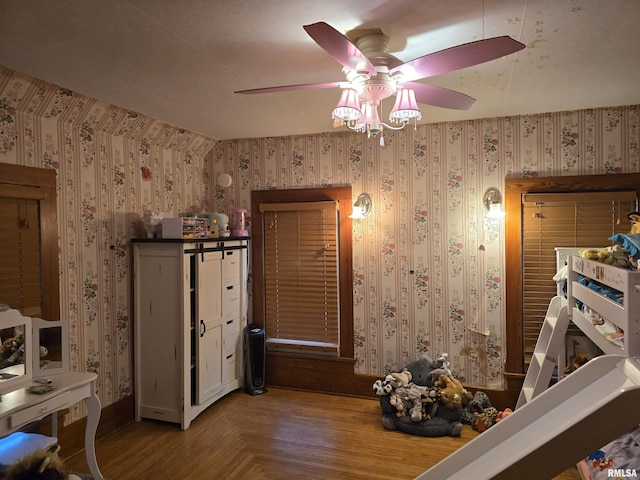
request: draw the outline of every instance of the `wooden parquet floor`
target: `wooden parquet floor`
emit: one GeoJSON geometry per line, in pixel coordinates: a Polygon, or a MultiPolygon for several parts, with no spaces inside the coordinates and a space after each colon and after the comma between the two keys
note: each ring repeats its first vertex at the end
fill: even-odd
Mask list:
{"type": "MultiPolygon", "coordinates": [[[[461,437],[423,438],[383,429],[380,419],[380,408],[377,400],[337,396],[270,388],[266,394],[253,397],[242,392],[234,392],[212,406],[192,422],[191,427],[184,432],[176,425],[147,420],[128,425],[96,444],[99,467],[107,480],[151,479],[158,480],[245,480],[391,480],[412,479],[476,436],[476,432],[465,424],[461,437]]],[[[64,460],[70,471],[88,472],[83,453],[64,460]]],[[[574,468],[558,476],[555,480],[581,480],[574,468]]]]}

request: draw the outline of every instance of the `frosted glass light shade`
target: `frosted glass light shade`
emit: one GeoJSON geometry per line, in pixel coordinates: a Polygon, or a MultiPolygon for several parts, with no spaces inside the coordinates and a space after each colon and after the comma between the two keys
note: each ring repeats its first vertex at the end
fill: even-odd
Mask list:
{"type": "Polygon", "coordinates": [[[504,217],[505,213],[502,207],[502,198],[500,192],[495,188],[488,188],[483,197],[483,202],[487,211],[485,217],[495,219],[500,219],[504,217]]]}

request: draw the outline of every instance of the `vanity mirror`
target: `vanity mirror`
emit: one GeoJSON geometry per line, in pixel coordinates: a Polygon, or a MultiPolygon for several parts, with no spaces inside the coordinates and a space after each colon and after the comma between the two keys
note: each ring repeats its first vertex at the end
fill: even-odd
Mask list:
{"type": "Polygon", "coordinates": [[[67,372],[69,368],[69,353],[68,334],[66,328],[66,322],[60,321],[48,321],[37,318],[32,318],[34,356],[33,354],[33,377],[35,378],[48,375],[52,375],[67,372]]]}
{"type": "Polygon", "coordinates": [[[31,318],[22,316],[19,311],[12,309],[5,305],[0,305],[0,395],[17,388],[31,380],[32,376],[32,360],[33,354],[31,318]]]}

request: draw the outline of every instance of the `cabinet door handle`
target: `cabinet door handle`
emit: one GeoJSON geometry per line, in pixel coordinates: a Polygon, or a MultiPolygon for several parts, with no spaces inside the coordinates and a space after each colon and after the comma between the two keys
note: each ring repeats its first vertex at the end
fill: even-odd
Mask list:
{"type": "Polygon", "coordinates": [[[200,322],[200,337],[203,337],[206,331],[206,325],[204,321],[204,320],[201,319],[200,322]]]}
{"type": "Polygon", "coordinates": [[[228,325],[232,324],[234,320],[229,320],[226,322],[227,324],[228,325]]]}
{"type": "Polygon", "coordinates": [[[226,290],[231,290],[235,287],[233,285],[225,287],[228,289],[226,290]]]}

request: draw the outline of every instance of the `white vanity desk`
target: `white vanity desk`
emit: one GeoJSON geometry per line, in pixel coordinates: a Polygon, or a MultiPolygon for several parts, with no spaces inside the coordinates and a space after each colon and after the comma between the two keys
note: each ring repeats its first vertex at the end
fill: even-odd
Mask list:
{"type": "Polygon", "coordinates": [[[3,394],[0,404],[0,437],[6,436],[31,422],[39,420],[52,413],[53,436],[57,436],[57,417],[56,412],[70,407],[83,399],[87,407],[87,419],[85,433],[85,455],[92,476],[97,480],[104,480],[98,467],[95,452],[95,436],[100,417],[101,407],[99,399],[96,394],[95,384],[97,375],[93,373],[78,373],[73,372],[47,376],[56,388],[44,394],[35,394],[27,392],[28,385],[3,394]]]}
{"type": "Polygon", "coordinates": [[[26,317],[16,310],[0,304],[0,344],[12,344],[13,350],[0,356],[0,440],[31,423],[51,415],[53,437],[57,437],[57,412],[68,408],[81,401],[85,402],[87,409],[85,433],[85,455],[91,475],[97,480],[104,480],[97,464],[95,452],[95,437],[101,414],[101,405],[96,392],[97,374],[91,373],[69,372],[68,350],[68,336],[65,322],[60,321],[48,322],[41,319],[26,317]],[[29,392],[29,387],[42,386],[38,379],[46,379],[44,383],[53,386],[52,390],[42,394],[29,392]]]}

